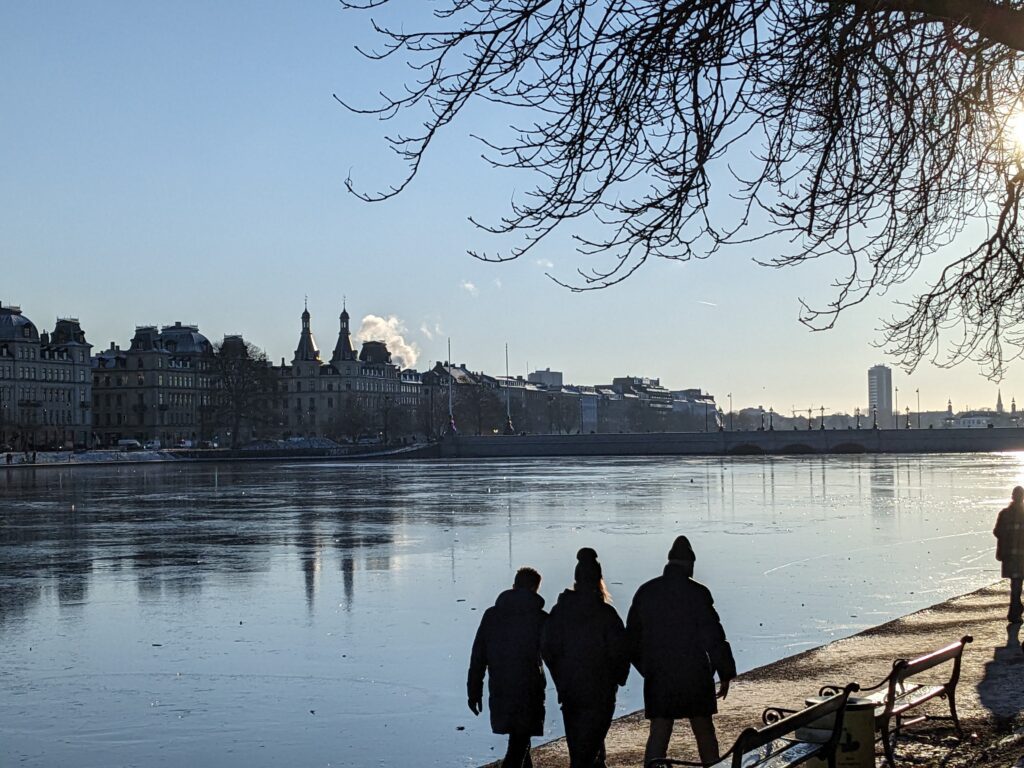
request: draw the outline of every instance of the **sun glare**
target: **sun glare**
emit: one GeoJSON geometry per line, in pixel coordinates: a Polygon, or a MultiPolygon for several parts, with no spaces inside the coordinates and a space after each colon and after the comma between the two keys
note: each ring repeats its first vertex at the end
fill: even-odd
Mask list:
{"type": "Polygon", "coordinates": [[[1024,110],[1015,111],[1008,119],[1007,125],[1009,136],[1012,143],[1017,151],[1024,151],[1024,110]]]}

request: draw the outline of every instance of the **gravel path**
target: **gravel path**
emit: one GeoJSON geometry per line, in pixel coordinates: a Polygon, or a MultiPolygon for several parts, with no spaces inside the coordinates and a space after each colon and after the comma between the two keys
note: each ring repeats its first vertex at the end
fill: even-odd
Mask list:
{"type": "MultiPolygon", "coordinates": [[[[969,634],[975,639],[964,651],[961,679],[957,691],[958,710],[968,738],[961,744],[949,724],[939,721],[925,724],[899,740],[896,752],[898,765],[958,766],[1024,766],[1024,656],[1018,635],[1020,625],[1008,626],[1005,620],[1008,597],[1007,581],[996,584],[896,620],[853,636],[742,674],[734,682],[716,720],[722,749],[729,748],[742,728],[760,723],[761,710],[768,704],[797,708],[823,684],[854,681],[872,686],[888,674],[894,659],[920,656],[969,634]]],[[[641,766],[647,726],[641,711],[615,720],[607,740],[608,768],[641,766]]],[[[534,749],[534,765],[538,768],[568,768],[568,759],[563,738],[534,749]]],[[[670,756],[683,759],[697,759],[687,723],[679,723],[670,748],[670,756]]],[[[946,702],[938,700],[928,705],[930,713],[949,714],[946,702]]],[[[877,765],[884,765],[879,747],[877,765]]]]}

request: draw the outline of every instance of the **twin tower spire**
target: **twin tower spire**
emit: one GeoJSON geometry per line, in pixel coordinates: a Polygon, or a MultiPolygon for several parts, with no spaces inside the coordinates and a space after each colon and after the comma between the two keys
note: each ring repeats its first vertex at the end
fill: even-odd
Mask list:
{"type": "MultiPolygon", "coordinates": [[[[294,361],[315,362],[320,362],[320,353],[310,327],[310,315],[307,303],[301,316],[302,324],[299,342],[295,352],[294,361]]],[[[343,309],[339,317],[340,327],[338,338],[330,362],[355,361],[357,357],[350,338],[349,315],[343,302],[343,309]]]]}

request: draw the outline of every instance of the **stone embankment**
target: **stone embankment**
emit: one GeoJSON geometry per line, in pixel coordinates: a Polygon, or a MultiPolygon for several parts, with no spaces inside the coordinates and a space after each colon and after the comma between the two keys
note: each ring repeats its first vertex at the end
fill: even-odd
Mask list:
{"type": "Polygon", "coordinates": [[[19,469],[78,466],[149,464],[163,462],[209,462],[335,460],[374,460],[436,458],[437,453],[436,444],[424,444],[385,448],[379,445],[357,446],[342,446],[323,439],[324,445],[307,439],[301,443],[278,441],[286,444],[280,446],[264,445],[244,449],[111,450],[0,452],[0,469],[19,469]]]}
{"type": "Polygon", "coordinates": [[[857,430],[788,430],[609,434],[448,436],[440,442],[442,458],[515,458],[561,456],[770,455],[908,453],[968,453],[1024,450],[1024,427],[987,429],[857,430]]]}
{"type": "MultiPolygon", "coordinates": [[[[1007,581],[976,591],[855,635],[742,674],[733,683],[716,719],[722,750],[729,748],[742,728],[760,723],[761,711],[768,705],[798,708],[824,684],[854,681],[872,686],[887,675],[895,658],[912,658],[937,649],[968,634],[975,640],[966,647],[957,695],[958,710],[967,737],[961,744],[948,722],[939,720],[909,728],[896,744],[897,765],[989,768],[1024,767],[1024,659],[1019,636],[1020,625],[1007,625],[1005,618],[1008,599],[1007,581]]],[[[640,711],[614,721],[607,740],[608,768],[642,767],[647,724],[640,711]]],[[[563,738],[537,747],[533,753],[534,768],[568,768],[568,757],[563,738]]],[[[697,760],[688,724],[677,723],[669,753],[673,758],[697,760]]],[[[925,711],[948,715],[947,703],[937,700],[925,711]]],[[[876,750],[878,767],[884,765],[880,747],[876,750]]]]}

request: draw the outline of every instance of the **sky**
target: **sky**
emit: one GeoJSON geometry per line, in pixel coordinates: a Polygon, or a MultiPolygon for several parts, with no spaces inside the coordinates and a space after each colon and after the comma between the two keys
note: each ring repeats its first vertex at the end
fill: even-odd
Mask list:
{"type": "MultiPolygon", "coordinates": [[[[407,192],[385,203],[365,204],[345,190],[346,177],[370,192],[401,180],[402,168],[385,144],[395,126],[342,109],[332,94],[369,106],[378,90],[394,90],[405,76],[399,66],[367,62],[353,48],[375,45],[368,14],[343,10],[335,0],[231,0],[152,3],[132,0],[74,3],[0,3],[0,238],[0,301],[17,305],[44,330],[59,316],[78,316],[93,346],[127,345],[136,325],[194,322],[212,341],[240,332],[277,362],[294,354],[305,300],[321,351],[333,350],[343,302],[362,338],[386,338],[405,363],[423,370],[446,357],[450,337],[453,361],[496,374],[504,373],[506,343],[512,375],[545,368],[563,371],[567,383],[595,384],[625,375],[657,377],[671,389],[699,387],[734,405],[852,412],[867,402],[867,367],[890,362],[877,346],[879,319],[893,313],[893,297],[879,296],[841,316],[837,329],[814,334],[798,322],[800,297],[823,298],[842,265],[819,262],[798,269],[772,270],[753,264],[761,245],[690,263],[652,262],[622,285],[595,293],[570,293],[544,275],[570,280],[587,260],[556,240],[519,261],[496,265],[474,260],[466,251],[508,249],[467,220],[495,221],[527,180],[488,168],[471,134],[502,128],[509,116],[480,106],[442,135],[407,192]]],[[[900,393],[920,392],[921,409],[994,407],[998,387],[1006,403],[1024,391],[1019,363],[998,386],[969,363],[947,371],[924,362],[912,375],[893,371],[900,393]]],[[[391,17],[416,4],[400,3],[391,17]]]]}

